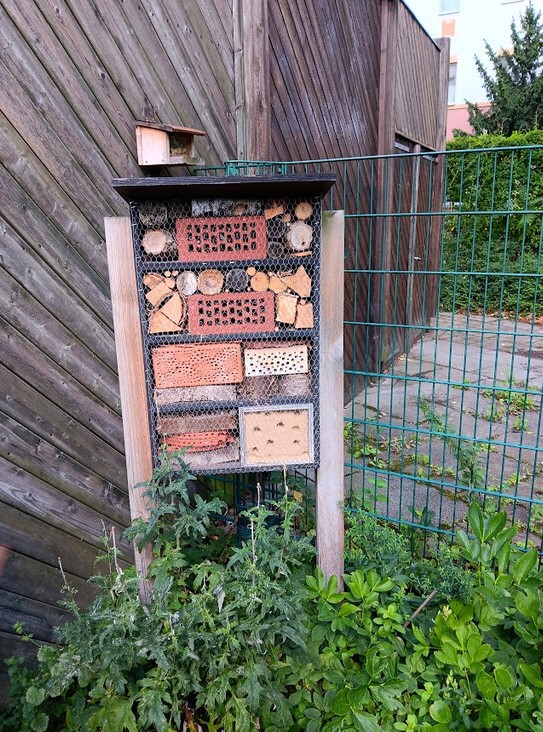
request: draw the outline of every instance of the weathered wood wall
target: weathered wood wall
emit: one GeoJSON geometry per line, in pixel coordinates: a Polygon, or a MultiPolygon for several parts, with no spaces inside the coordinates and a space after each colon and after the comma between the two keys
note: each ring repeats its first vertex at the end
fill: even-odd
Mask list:
{"type": "Polygon", "coordinates": [[[110,188],[111,177],[142,176],[135,158],[134,121],[150,103],[160,120],[205,129],[209,136],[198,141],[198,152],[211,165],[236,155],[232,0],[191,1],[111,0],[0,0],[0,109],[0,190],[1,194],[0,327],[1,434],[0,441],[0,545],[7,547],[6,564],[0,567],[0,657],[31,649],[18,643],[11,626],[18,621],[40,641],[51,640],[51,628],[64,617],[57,605],[62,584],[57,557],[83,602],[91,596],[87,584],[105,525],[123,528],[129,521],[123,442],[102,218],[127,212],[124,204],[110,188]]]}
{"type": "MultiPolygon", "coordinates": [[[[355,2],[326,0],[307,3],[302,0],[279,0],[269,6],[271,96],[271,159],[284,161],[395,154],[395,141],[401,136],[432,149],[442,149],[445,139],[443,123],[446,115],[442,70],[448,63],[448,56],[425,32],[401,0],[355,2]]],[[[398,313],[395,290],[387,276],[366,274],[368,269],[393,268],[393,227],[386,218],[373,220],[355,217],[357,213],[384,212],[394,207],[393,186],[401,180],[393,164],[374,161],[334,161],[298,166],[297,170],[333,170],[339,176],[333,195],[334,206],[346,209],[345,306],[345,367],[347,371],[374,371],[379,363],[389,357],[394,336],[391,330],[372,326],[372,322],[391,322],[398,313]]],[[[345,398],[349,400],[360,391],[363,378],[346,373],[345,398]]],[[[401,308],[405,314],[407,290],[404,286],[401,308]]],[[[434,237],[432,245],[436,252],[439,247],[439,239],[434,237]]],[[[403,194],[409,198],[408,185],[403,194]]]]}
{"type": "Polygon", "coordinates": [[[396,134],[432,150],[442,150],[445,142],[441,137],[441,118],[444,113],[440,66],[443,55],[440,49],[424,31],[416,19],[404,4],[400,3],[398,9],[397,30],[396,81],[394,97],[396,134]]]}
{"type": "Polygon", "coordinates": [[[279,0],[269,4],[271,99],[272,128],[271,153],[274,160],[299,160],[369,154],[376,152],[377,122],[375,112],[378,96],[380,25],[380,1],[352,2],[348,0],[319,0],[309,3],[302,0],[279,0]]]}
{"type": "MultiPolygon", "coordinates": [[[[382,51],[387,73],[382,82],[380,97],[379,154],[398,153],[398,157],[381,160],[378,164],[375,201],[375,211],[384,215],[375,221],[371,269],[416,271],[412,274],[377,274],[372,276],[373,288],[371,295],[372,319],[377,325],[371,328],[369,363],[371,371],[378,371],[404,352],[409,340],[404,326],[429,322],[437,304],[437,293],[434,278],[415,272],[420,269],[435,270],[438,266],[440,251],[440,220],[434,216],[423,241],[417,241],[424,224],[415,217],[395,218],[386,214],[417,213],[440,210],[443,185],[443,156],[436,156],[428,169],[428,162],[400,156],[402,152],[423,152],[427,150],[443,150],[445,143],[449,49],[448,40],[435,41],[430,38],[406,6],[397,0],[387,0],[382,4],[383,16],[382,51]],[[424,187],[419,186],[421,173],[431,180],[431,195],[420,197],[424,187]],[[419,300],[419,314],[413,307],[413,292],[419,300]],[[425,291],[422,303],[421,287],[425,291]]],[[[410,336],[420,335],[421,330],[413,330],[410,336]]]]}
{"type": "MultiPolygon", "coordinates": [[[[110,189],[110,178],[142,175],[135,158],[134,120],[140,118],[144,107],[153,107],[158,120],[205,129],[207,137],[197,139],[198,154],[211,166],[240,155],[284,160],[375,154],[379,148],[379,100],[392,91],[382,80],[382,8],[400,0],[315,0],[205,0],[0,0],[0,174],[2,247],[0,253],[0,392],[0,659],[15,652],[32,652],[13,635],[12,624],[20,621],[40,642],[51,640],[51,627],[65,618],[57,605],[62,584],[57,557],[83,603],[92,595],[85,581],[92,573],[104,526],[121,529],[129,522],[125,464],[102,218],[127,213],[124,205],[110,189]]],[[[368,207],[373,168],[352,163],[336,188],[335,203],[351,213],[368,207]]],[[[348,268],[367,268],[369,232],[353,219],[347,219],[348,268]]],[[[348,274],[345,311],[351,320],[366,319],[367,277],[348,274]]],[[[348,347],[365,359],[365,330],[356,325],[348,335],[348,347]]]]}

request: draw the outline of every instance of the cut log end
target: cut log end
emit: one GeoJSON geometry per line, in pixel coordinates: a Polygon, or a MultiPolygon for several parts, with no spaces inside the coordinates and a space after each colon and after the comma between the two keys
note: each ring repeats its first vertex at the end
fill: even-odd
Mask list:
{"type": "Polygon", "coordinates": [[[209,269],[201,272],[197,278],[198,290],[203,294],[207,295],[220,293],[223,287],[224,282],[224,278],[221,272],[215,269],[209,269]]]}
{"type": "Polygon", "coordinates": [[[176,285],[180,294],[187,296],[196,293],[198,286],[197,277],[195,273],[191,271],[184,271],[179,273],[176,280],[176,285]]]}
{"type": "Polygon", "coordinates": [[[302,221],[306,221],[310,217],[313,212],[313,207],[310,203],[306,201],[301,201],[303,202],[298,203],[295,209],[295,216],[298,220],[302,221]]]}
{"type": "Polygon", "coordinates": [[[248,275],[243,269],[233,269],[226,274],[225,281],[225,285],[228,290],[235,292],[240,292],[246,290],[249,280],[248,275]]]}
{"type": "Polygon", "coordinates": [[[146,232],[142,239],[142,247],[147,254],[156,256],[171,250],[174,243],[172,235],[165,231],[156,229],[158,230],[151,230],[146,232]]]}
{"type": "Polygon", "coordinates": [[[300,221],[296,221],[291,226],[286,236],[289,247],[295,252],[301,252],[310,249],[311,244],[313,237],[313,231],[312,227],[300,221]]]}
{"type": "Polygon", "coordinates": [[[269,284],[269,278],[267,274],[263,272],[256,272],[251,278],[250,282],[252,290],[258,292],[264,292],[268,290],[269,284]]]}

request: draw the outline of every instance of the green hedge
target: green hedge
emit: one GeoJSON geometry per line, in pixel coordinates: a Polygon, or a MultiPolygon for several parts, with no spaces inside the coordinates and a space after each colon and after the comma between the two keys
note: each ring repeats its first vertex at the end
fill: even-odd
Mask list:
{"type": "Polygon", "coordinates": [[[534,146],[543,146],[543,131],[536,130],[525,134],[517,133],[509,137],[491,135],[458,137],[448,143],[447,149],[459,153],[447,155],[446,190],[442,264],[441,308],[447,310],[464,310],[492,313],[509,313],[522,315],[543,314],[543,286],[534,275],[543,273],[542,240],[542,213],[528,213],[543,210],[543,149],[534,146]]]}

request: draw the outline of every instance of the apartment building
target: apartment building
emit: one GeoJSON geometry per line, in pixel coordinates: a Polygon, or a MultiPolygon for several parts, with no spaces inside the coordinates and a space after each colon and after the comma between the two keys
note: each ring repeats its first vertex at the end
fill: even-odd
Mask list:
{"type": "MultiPolygon", "coordinates": [[[[511,23],[513,19],[518,22],[530,0],[407,0],[408,5],[419,21],[432,37],[447,37],[451,38],[447,126],[447,139],[452,138],[452,131],[458,128],[472,133],[469,123],[466,101],[478,103],[482,109],[489,106],[480,76],[475,65],[475,55],[485,63],[486,58],[484,40],[488,42],[493,50],[508,49],[511,45],[511,23]]],[[[532,4],[536,10],[543,11],[543,0],[533,0],[532,4]]]]}

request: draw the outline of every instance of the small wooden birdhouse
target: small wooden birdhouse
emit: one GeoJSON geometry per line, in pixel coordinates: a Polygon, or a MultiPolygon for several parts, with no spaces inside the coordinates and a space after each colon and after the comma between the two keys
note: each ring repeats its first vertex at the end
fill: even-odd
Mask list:
{"type": "Polygon", "coordinates": [[[151,122],[136,121],[136,133],[138,164],[142,166],[181,165],[192,165],[203,164],[202,160],[197,158],[194,143],[195,136],[202,136],[206,134],[204,131],[175,125],[169,125],[151,122]]]}

